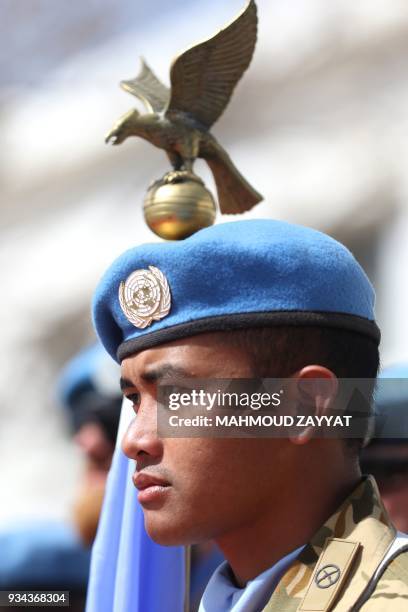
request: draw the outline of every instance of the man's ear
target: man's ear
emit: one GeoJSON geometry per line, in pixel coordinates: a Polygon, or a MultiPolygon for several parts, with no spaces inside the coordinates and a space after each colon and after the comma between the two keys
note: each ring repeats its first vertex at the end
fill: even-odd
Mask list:
{"type": "MultiPolygon", "coordinates": [[[[321,417],[329,414],[331,407],[336,397],[338,389],[338,379],[332,371],[322,366],[316,365],[311,365],[303,368],[294,374],[292,378],[295,384],[298,399],[299,413],[301,415],[305,414],[307,422],[307,417],[316,416],[321,417]]],[[[303,428],[299,428],[299,432],[295,436],[291,436],[290,439],[294,444],[302,445],[313,439],[317,426],[306,424],[303,428]]]]}

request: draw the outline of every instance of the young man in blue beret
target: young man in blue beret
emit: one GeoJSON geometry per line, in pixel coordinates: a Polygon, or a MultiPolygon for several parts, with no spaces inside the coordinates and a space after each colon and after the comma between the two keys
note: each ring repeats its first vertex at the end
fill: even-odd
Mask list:
{"type": "Polygon", "coordinates": [[[208,612],[359,610],[366,612],[405,610],[408,599],[408,555],[403,536],[397,535],[386,514],[373,478],[362,478],[358,463],[359,441],[316,437],[312,427],[285,438],[162,438],[157,435],[157,385],[176,378],[213,379],[291,378],[298,384],[308,380],[307,399],[314,415],[329,415],[340,378],[375,379],[378,367],[379,331],[374,319],[374,292],[364,272],[347,249],[329,237],[311,229],[269,220],[221,224],[204,230],[183,242],[140,246],[124,254],[109,269],[96,291],[93,313],[96,330],[107,351],[121,363],[123,393],[133,402],[135,417],[123,439],[123,450],[135,462],[134,483],[144,510],[146,530],[155,541],[166,546],[215,540],[228,560],[212,575],[199,609],[208,612]]]}

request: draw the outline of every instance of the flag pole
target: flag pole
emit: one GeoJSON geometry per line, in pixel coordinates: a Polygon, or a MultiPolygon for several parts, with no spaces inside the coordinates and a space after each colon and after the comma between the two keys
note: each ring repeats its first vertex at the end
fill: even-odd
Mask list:
{"type": "Polygon", "coordinates": [[[188,545],[184,547],[185,572],[185,580],[184,603],[184,612],[190,612],[190,593],[191,571],[191,546],[188,545]]]}

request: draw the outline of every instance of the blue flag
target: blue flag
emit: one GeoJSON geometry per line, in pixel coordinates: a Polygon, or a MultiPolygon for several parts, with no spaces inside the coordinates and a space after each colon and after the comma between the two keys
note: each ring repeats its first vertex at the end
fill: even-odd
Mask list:
{"type": "Polygon", "coordinates": [[[129,412],[126,400],[123,405],[117,443],[108,479],[104,502],[96,538],[93,547],[87,599],[86,612],[164,612],[182,612],[184,603],[185,576],[184,553],[183,547],[165,547],[155,544],[145,532],[143,512],[137,498],[137,492],[132,482],[131,477],[134,470],[134,462],[128,459],[121,450],[120,443],[129,420],[129,412]]]}

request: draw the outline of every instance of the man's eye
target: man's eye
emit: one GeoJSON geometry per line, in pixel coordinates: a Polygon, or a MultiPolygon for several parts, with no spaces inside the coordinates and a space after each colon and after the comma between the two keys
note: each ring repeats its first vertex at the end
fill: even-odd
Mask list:
{"type": "Polygon", "coordinates": [[[133,406],[135,406],[135,407],[139,406],[141,399],[141,397],[139,393],[134,393],[126,395],[126,398],[132,402],[133,406]]]}

